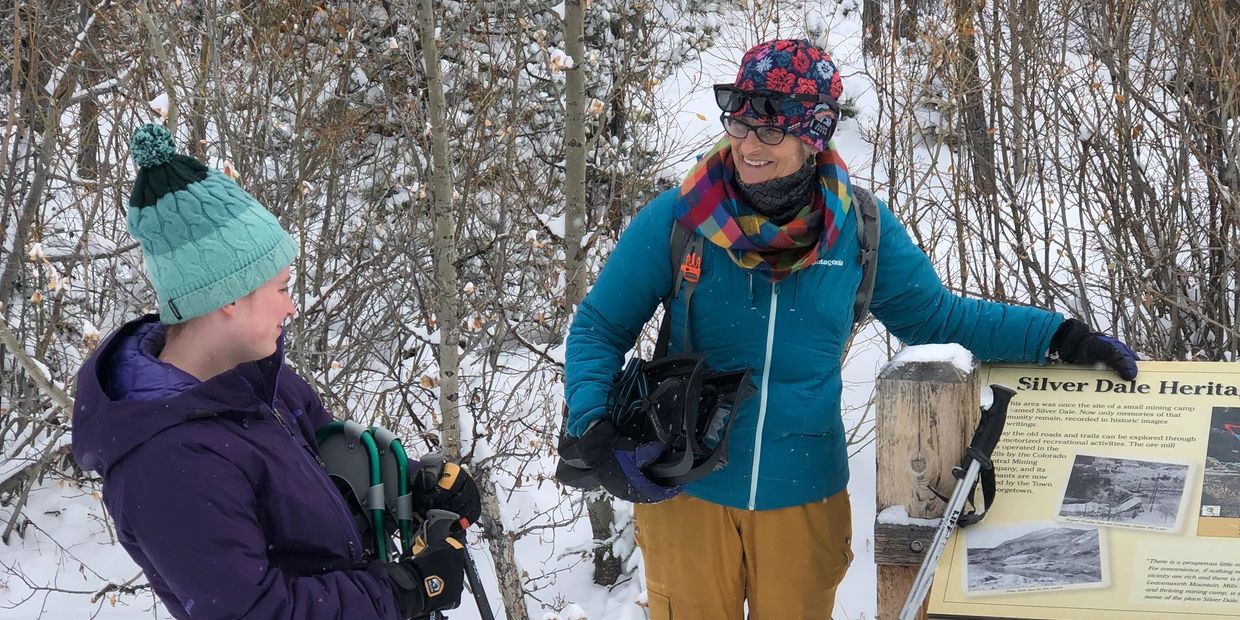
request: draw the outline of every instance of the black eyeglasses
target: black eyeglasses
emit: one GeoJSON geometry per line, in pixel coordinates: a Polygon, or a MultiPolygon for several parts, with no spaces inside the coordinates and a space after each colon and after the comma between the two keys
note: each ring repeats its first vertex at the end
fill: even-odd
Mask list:
{"type": "Polygon", "coordinates": [[[812,121],[812,118],[786,127],[763,124],[752,124],[741,119],[724,113],[719,118],[727,134],[742,141],[752,132],[756,135],[759,141],[765,144],[773,146],[779,145],[791,130],[812,121]]]}
{"type": "Polygon", "coordinates": [[[714,89],[717,105],[723,112],[730,113],[739,112],[747,101],[755,113],[760,116],[774,116],[780,114],[780,106],[784,100],[791,99],[797,101],[816,103],[827,103],[832,110],[838,112],[839,106],[835,99],[829,95],[823,94],[816,95],[799,93],[787,93],[764,89],[745,91],[731,84],[715,84],[714,89]]]}

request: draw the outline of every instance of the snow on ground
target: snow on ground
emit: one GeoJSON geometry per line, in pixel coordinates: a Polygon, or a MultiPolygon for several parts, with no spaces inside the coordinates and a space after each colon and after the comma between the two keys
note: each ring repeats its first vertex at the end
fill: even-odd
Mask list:
{"type": "MultiPolygon", "coordinates": [[[[31,522],[23,536],[12,535],[7,545],[0,543],[0,620],[29,620],[40,617],[60,619],[94,618],[125,619],[169,617],[153,613],[158,603],[149,590],[113,598],[103,595],[93,604],[89,598],[108,584],[125,584],[137,575],[136,585],[146,583],[139,570],[115,541],[112,526],[97,493],[51,477],[32,491],[23,513],[31,522]]],[[[0,509],[0,521],[9,522],[11,509],[0,509]]]]}
{"type": "MultiPolygon", "coordinates": [[[[109,583],[125,584],[139,572],[113,538],[108,519],[96,492],[50,479],[33,491],[25,512],[32,523],[23,537],[13,536],[7,546],[0,547],[0,620],[27,620],[35,617],[128,619],[168,617],[148,590],[90,602],[91,595],[109,583]],[[30,584],[14,573],[28,576],[30,584]]],[[[584,517],[569,526],[543,530],[518,541],[517,558],[537,589],[527,600],[532,618],[543,620],[643,620],[645,594],[639,569],[634,578],[609,590],[592,584],[592,566],[586,550],[591,535],[588,521],[584,517]]],[[[659,94],[668,113],[676,146],[668,163],[668,176],[679,177],[693,164],[696,156],[722,133],[710,85],[732,80],[742,53],[758,40],[737,30],[720,33],[717,45],[663,86],[659,94]]],[[[844,620],[874,619],[876,606],[876,568],[873,561],[873,526],[875,519],[875,466],[873,445],[863,439],[854,449],[849,490],[852,499],[855,561],[839,591],[833,618],[844,620]]],[[[843,122],[835,141],[860,183],[866,183],[874,159],[859,130],[877,101],[861,69],[858,10],[847,18],[826,14],[808,16],[809,21],[827,32],[827,45],[845,76],[845,97],[856,97],[861,118],[843,122]]],[[[844,408],[847,428],[872,425],[871,401],[874,378],[890,356],[886,339],[871,325],[860,333],[844,368],[844,408]]],[[[553,484],[523,485],[507,498],[504,518],[509,525],[521,526],[542,512],[561,520],[570,505],[553,484]]],[[[502,617],[493,565],[486,550],[474,544],[474,554],[498,617],[502,617]]],[[[468,594],[459,609],[450,613],[451,620],[473,620],[479,617],[468,594]]],[[[956,351],[926,350],[909,353],[922,359],[959,359],[956,351]]],[[[554,470],[550,456],[540,464],[545,474],[554,470]]],[[[639,552],[630,559],[631,567],[641,569],[639,552]]],[[[803,36],[785,26],[779,36],[803,36]]],[[[617,521],[624,522],[629,514],[623,507],[617,521]]],[[[7,521],[7,515],[0,509],[0,520],[7,521]]],[[[821,10],[838,10],[834,4],[821,10]]]]}

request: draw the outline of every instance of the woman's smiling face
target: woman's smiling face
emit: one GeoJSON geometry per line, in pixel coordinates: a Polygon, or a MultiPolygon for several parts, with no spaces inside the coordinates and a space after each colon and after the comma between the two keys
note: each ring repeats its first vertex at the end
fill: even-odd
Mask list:
{"type": "Polygon", "coordinates": [[[750,131],[745,138],[739,139],[729,133],[728,137],[731,147],[732,158],[740,181],[747,184],[753,184],[780,178],[792,174],[801,168],[807,157],[806,149],[802,146],[802,142],[794,136],[788,135],[777,145],[765,144],[758,139],[756,132],[750,131]]]}

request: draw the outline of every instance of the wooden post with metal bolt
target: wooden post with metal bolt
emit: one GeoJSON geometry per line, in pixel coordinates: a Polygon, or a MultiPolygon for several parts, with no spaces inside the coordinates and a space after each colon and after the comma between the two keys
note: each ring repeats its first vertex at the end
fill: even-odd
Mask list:
{"type": "MultiPolygon", "coordinates": [[[[930,486],[945,495],[950,494],[955,484],[951,469],[960,463],[980,418],[980,380],[976,364],[967,372],[948,361],[891,363],[881,371],[876,387],[877,519],[875,526],[875,558],[878,565],[878,620],[896,620],[910,590],[922,559],[934,536],[935,527],[884,523],[883,511],[892,506],[904,506],[910,519],[937,519],[943,515],[944,502],[929,491],[930,486]]],[[[926,618],[924,608],[919,618],[926,618]]]]}

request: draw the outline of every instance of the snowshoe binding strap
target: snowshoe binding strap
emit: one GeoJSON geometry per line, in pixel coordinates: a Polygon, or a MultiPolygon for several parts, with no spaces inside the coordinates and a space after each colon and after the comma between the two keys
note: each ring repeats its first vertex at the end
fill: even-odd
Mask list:
{"type": "MultiPolygon", "coordinates": [[[[696,432],[703,382],[708,371],[701,355],[691,358],[694,362],[687,375],[678,374],[664,378],[645,404],[648,422],[654,429],[656,438],[668,447],[663,456],[647,467],[647,474],[654,480],[672,480],[682,478],[694,468],[695,454],[691,447],[692,437],[696,432]]],[[[688,365],[672,358],[666,358],[658,361],[671,361],[679,371],[688,365]]],[[[665,486],[675,486],[680,483],[673,483],[665,486]]]]}
{"type": "MultiPolygon", "coordinates": [[[[662,486],[673,487],[695,481],[726,464],[728,439],[741,403],[756,391],[749,369],[717,373],[710,370],[703,354],[681,354],[647,362],[636,358],[630,360],[618,375],[608,399],[608,417],[621,433],[640,442],[665,446],[661,455],[642,469],[648,477],[662,486]]],[[[567,486],[592,488],[600,484],[577,450],[577,439],[564,435],[560,442],[556,477],[567,486]]]]}
{"type": "Polygon", "coordinates": [[[751,370],[745,370],[720,373],[708,373],[702,382],[700,393],[707,396],[698,397],[699,408],[688,422],[683,442],[674,444],[672,452],[683,451],[682,459],[691,460],[691,467],[682,473],[666,477],[662,482],[671,485],[689,484],[725,466],[728,461],[728,444],[731,430],[737,417],[735,413],[745,399],[757,390],[750,380],[751,370]]]}

